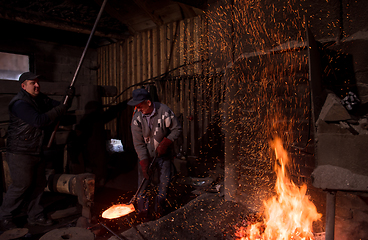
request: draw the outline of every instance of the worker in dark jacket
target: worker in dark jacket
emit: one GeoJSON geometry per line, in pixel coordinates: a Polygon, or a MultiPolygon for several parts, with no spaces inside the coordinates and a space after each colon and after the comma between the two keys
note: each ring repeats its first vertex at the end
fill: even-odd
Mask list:
{"type": "MultiPolygon", "coordinates": [[[[182,129],[178,120],[170,108],[164,104],[152,101],[149,92],[145,89],[141,88],[133,91],[133,97],[128,103],[128,105],[135,106],[136,110],[131,123],[131,129],[134,146],[139,159],[139,169],[138,180],[140,184],[144,178],[148,179],[151,177],[148,173],[149,166],[152,160],[156,157],[156,164],[155,169],[158,174],[158,191],[154,201],[154,208],[157,219],[163,214],[165,201],[166,201],[168,187],[171,179],[171,175],[172,143],[180,136],[182,129]]],[[[141,191],[138,195],[137,200],[137,213],[141,216],[143,221],[149,221],[149,199],[146,195],[145,191],[141,191]]],[[[145,189],[149,181],[145,181],[145,185],[141,189],[145,189]]]]}
{"type": "Polygon", "coordinates": [[[7,146],[7,160],[12,181],[7,191],[0,209],[0,229],[5,230],[17,228],[13,221],[14,214],[20,211],[22,207],[27,206],[28,224],[46,226],[52,225],[52,221],[44,214],[43,208],[40,204],[40,200],[43,192],[46,186],[45,167],[45,163],[42,157],[43,153],[42,151],[45,133],[45,129],[53,123],[56,119],[64,114],[70,106],[74,95],[74,89],[67,90],[68,100],[66,104],[60,104],[60,102],[53,100],[40,92],[39,76],[29,72],[24,72],[19,79],[21,89],[15,97],[9,102],[10,121],[8,129],[7,146]]]}

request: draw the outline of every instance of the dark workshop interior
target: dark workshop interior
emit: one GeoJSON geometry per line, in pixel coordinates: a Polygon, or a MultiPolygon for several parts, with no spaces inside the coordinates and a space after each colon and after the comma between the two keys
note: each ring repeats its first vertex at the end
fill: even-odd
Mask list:
{"type": "MultiPolygon", "coordinates": [[[[159,239],[219,239],[223,240],[288,239],[345,240],[368,239],[368,40],[368,2],[364,0],[196,0],[52,0],[0,0],[0,110],[1,190],[4,195],[12,181],[6,159],[9,118],[8,104],[20,89],[18,79],[21,73],[30,71],[40,75],[41,92],[61,102],[69,85],[73,83],[75,94],[72,105],[60,119],[54,133],[47,131],[44,150],[47,184],[41,201],[48,215],[55,222],[50,226],[30,226],[23,211],[18,213],[14,220],[20,228],[0,232],[0,239],[76,239],[80,240],[159,239]],[[102,213],[112,206],[129,202],[138,190],[138,158],[134,148],[130,126],[135,107],[128,105],[133,89],[146,88],[154,99],[170,107],[182,125],[182,134],[174,143],[173,171],[164,216],[148,222],[143,222],[135,212],[110,220],[102,217],[102,213]],[[299,205],[293,205],[296,198],[299,205]]],[[[154,194],[155,189],[151,187],[148,192],[154,194]]]]}

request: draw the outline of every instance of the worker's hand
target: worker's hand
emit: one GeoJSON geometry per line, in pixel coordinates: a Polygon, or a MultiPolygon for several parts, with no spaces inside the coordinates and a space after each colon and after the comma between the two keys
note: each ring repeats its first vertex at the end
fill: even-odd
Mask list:
{"type": "Polygon", "coordinates": [[[69,109],[71,107],[73,99],[75,95],[75,87],[68,87],[66,91],[66,94],[64,99],[64,103],[68,108],[69,109]]]}
{"type": "Polygon", "coordinates": [[[157,156],[159,157],[165,154],[169,146],[171,145],[172,141],[169,139],[165,137],[159,144],[156,149],[157,156]]]}
{"type": "Polygon", "coordinates": [[[139,162],[142,169],[143,175],[147,180],[149,179],[148,170],[150,163],[151,162],[147,159],[142,159],[144,160],[140,160],[140,162],[139,162]]]}

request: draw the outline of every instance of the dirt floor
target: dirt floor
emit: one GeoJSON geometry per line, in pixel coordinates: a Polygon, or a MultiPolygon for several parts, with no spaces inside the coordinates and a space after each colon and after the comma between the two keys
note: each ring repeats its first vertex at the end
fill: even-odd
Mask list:
{"type": "MultiPolygon", "coordinates": [[[[229,239],[235,239],[235,226],[240,223],[249,212],[243,206],[229,201],[225,201],[223,196],[216,193],[206,193],[200,195],[182,207],[155,221],[140,224],[118,234],[121,239],[143,240],[150,239],[178,239],[182,240],[229,239]]],[[[120,238],[113,236],[108,240],[116,240],[120,238]]]]}
{"type": "MultiPolygon", "coordinates": [[[[123,182],[130,187],[112,188],[107,184],[103,187],[96,188],[94,204],[91,208],[92,220],[87,228],[78,228],[77,223],[81,216],[82,208],[76,196],[58,193],[45,192],[43,199],[45,209],[49,216],[53,216],[57,213],[68,211],[65,216],[54,219],[54,225],[47,227],[28,226],[25,215],[19,215],[16,219],[16,223],[22,230],[26,229],[27,233],[21,237],[11,239],[28,240],[44,239],[52,233],[60,234],[57,231],[66,231],[59,239],[98,240],[132,239],[234,239],[235,225],[241,222],[243,218],[247,215],[247,211],[244,207],[232,202],[225,201],[223,195],[223,175],[218,173],[207,178],[178,178],[173,181],[168,196],[167,213],[161,218],[143,223],[135,212],[121,218],[110,220],[101,217],[103,211],[115,204],[128,203],[137,189],[132,182],[119,180],[119,185],[123,182]],[[74,231],[85,234],[88,229],[86,237],[77,236],[74,231]]],[[[4,238],[4,233],[0,233],[0,239],[10,239],[4,238]]],[[[45,240],[51,240],[56,239],[52,237],[45,240]]]]}
{"type": "MultiPolygon", "coordinates": [[[[31,226],[24,224],[22,229],[28,229],[28,233],[21,237],[10,239],[26,240],[34,240],[42,238],[47,240],[60,239],[85,240],[109,240],[130,239],[134,240],[159,239],[174,239],[187,240],[191,239],[195,240],[206,239],[221,239],[225,240],[236,239],[234,234],[235,230],[235,226],[242,222],[243,218],[248,214],[247,210],[242,206],[232,202],[225,201],[223,196],[217,193],[203,193],[194,198],[185,205],[157,220],[142,223],[134,213],[124,217],[113,220],[99,219],[94,218],[95,223],[91,225],[88,231],[84,228],[77,228],[76,224],[80,215],[79,213],[62,219],[55,220],[55,225],[48,227],[41,227],[31,226]],[[59,234],[61,238],[54,238],[59,234]]],[[[17,218],[19,225],[21,218],[17,218]]],[[[0,234],[0,239],[9,239],[11,238],[2,238],[0,234]]]]}

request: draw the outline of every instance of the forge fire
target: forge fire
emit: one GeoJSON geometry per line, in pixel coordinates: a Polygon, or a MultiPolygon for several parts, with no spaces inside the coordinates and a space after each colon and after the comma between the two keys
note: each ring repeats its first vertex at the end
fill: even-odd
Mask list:
{"type": "Polygon", "coordinates": [[[287,175],[287,166],[290,161],[287,152],[284,148],[280,139],[278,137],[270,143],[275,152],[276,157],[275,168],[277,178],[275,186],[276,195],[264,202],[264,220],[259,222],[240,227],[236,235],[240,240],[258,240],[275,239],[279,240],[284,239],[314,239],[312,224],[315,221],[320,220],[322,214],[318,213],[315,205],[311,202],[306,194],[307,188],[305,184],[300,187],[296,186],[287,175]]]}

